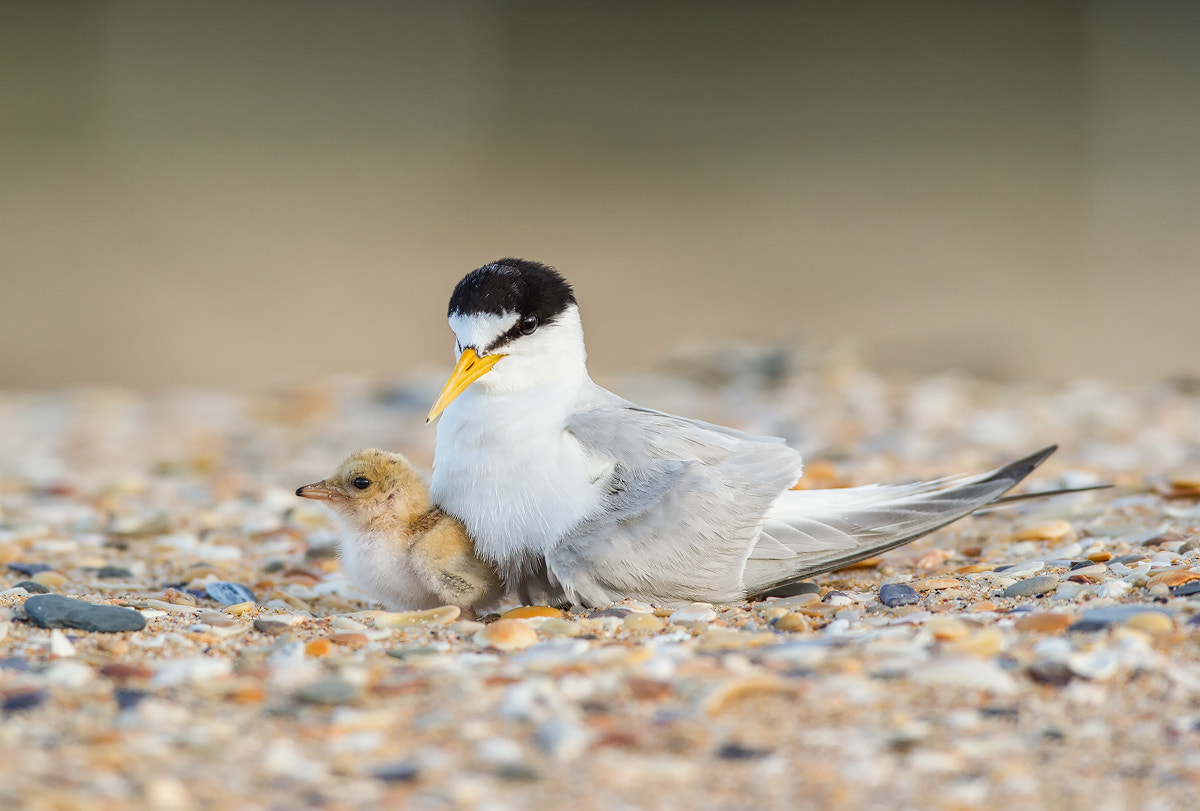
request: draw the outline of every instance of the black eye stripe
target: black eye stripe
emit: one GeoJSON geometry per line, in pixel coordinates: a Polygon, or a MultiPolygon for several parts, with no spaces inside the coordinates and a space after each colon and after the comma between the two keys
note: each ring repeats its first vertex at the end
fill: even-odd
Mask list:
{"type": "Polygon", "coordinates": [[[523,328],[524,319],[520,319],[517,323],[502,334],[485,349],[488,354],[496,351],[515,340],[534,333],[540,328],[552,322],[539,322],[532,330],[526,331],[523,328]]]}

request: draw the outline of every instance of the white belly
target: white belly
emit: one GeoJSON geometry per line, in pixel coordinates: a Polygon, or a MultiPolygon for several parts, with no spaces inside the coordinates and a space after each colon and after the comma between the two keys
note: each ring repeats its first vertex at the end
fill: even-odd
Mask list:
{"type": "Polygon", "coordinates": [[[487,395],[467,390],[440,417],[431,491],[434,500],[445,510],[463,521],[475,541],[480,556],[496,564],[504,574],[515,574],[526,558],[542,557],[583,520],[601,506],[602,492],[596,481],[604,479],[612,465],[590,457],[573,437],[559,425],[538,420],[537,415],[564,413],[523,394],[487,395]]]}
{"type": "Polygon", "coordinates": [[[340,542],[340,558],[342,567],[349,579],[357,588],[392,610],[415,610],[440,606],[444,602],[414,573],[408,554],[392,540],[385,537],[359,533],[349,527],[339,527],[343,530],[340,542]]]}

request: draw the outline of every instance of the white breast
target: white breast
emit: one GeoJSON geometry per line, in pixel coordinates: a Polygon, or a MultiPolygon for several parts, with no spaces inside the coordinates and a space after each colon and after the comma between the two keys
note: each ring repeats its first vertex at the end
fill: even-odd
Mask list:
{"type": "Polygon", "coordinates": [[[431,490],[433,498],[442,508],[462,520],[473,537],[480,556],[496,564],[506,573],[515,573],[526,557],[543,556],[577,525],[600,508],[603,492],[598,484],[611,469],[611,462],[590,457],[573,437],[563,430],[563,420],[575,405],[573,393],[539,388],[491,395],[475,385],[451,404],[440,418],[431,490]]]}
{"type": "Polygon", "coordinates": [[[390,610],[415,610],[440,606],[444,602],[418,579],[413,570],[407,553],[396,545],[394,540],[376,534],[356,532],[348,527],[341,527],[340,555],[342,567],[353,584],[366,594],[382,603],[390,610]]]}

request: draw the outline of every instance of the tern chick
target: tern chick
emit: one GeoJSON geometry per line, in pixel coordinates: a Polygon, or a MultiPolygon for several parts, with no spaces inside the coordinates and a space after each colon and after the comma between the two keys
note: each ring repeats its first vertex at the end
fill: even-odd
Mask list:
{"type": "Polygon", "coordinates": [[[297,496],[324,501],[341,531],[340,548],[342,566],[353,583],[392,610],[423,609],[447,604],[457,606],[470,617],[475,609],[498,601],[503,589],[494,569],[476,556],[474,545],[462,522],[435,506],[421,477],[404,456],[370,448],[348,457],[331,477],[296,489],[297,496]]]}

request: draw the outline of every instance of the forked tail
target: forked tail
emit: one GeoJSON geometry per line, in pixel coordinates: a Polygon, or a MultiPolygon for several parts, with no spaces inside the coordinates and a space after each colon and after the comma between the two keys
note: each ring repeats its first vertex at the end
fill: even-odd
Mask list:
{"type": "Polygon", "coordinates": [[[745,565],[744,582],[750,599],[784,593],[797,582],[875,556],[908,543],[998,500],[1056,450],[1057,446],[1051,446],[989,473],[904,485],[877,485],[831,490],[798,490],[785,492],[767,514],[761,534],[745,565]]]}

